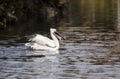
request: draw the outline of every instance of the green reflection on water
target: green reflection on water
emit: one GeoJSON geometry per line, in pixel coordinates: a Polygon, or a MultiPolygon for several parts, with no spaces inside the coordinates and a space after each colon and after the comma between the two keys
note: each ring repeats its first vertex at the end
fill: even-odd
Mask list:
{"type": "Polygon", "coordinates": [[[92,26],[99,27],[97,26],[101,27],[114,30],[116,25],[117,15],[117,0],[71,0],[72,4],[71,2],[72,9],[71,7],[71,14],[72,22],[73,26],[92,26]]]}

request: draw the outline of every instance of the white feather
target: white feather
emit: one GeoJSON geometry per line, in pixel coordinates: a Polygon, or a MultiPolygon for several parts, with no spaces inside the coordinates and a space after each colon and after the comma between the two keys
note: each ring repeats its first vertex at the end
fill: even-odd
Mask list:
{"type": "Polygon", "coordinates": [[[52,39],[50,39],[46,37],[39,34],[36,34],[35,37],[34,37],[28,40],[31,42],[24,44],[27,46],[33,49],[37,49],[46,50],[55,50],[59,49],[59,42],[55,35],[54,36],[54,32],[56,32],[56,29],[52,29],[51,27],[50,31],[52,39]]]}
{"type": "Polygon", "coordinates": [[[30,41],[38,44],[44,46],[55,47],[54,41],[46,37],[39,34],[36,34],[36,36],[28,40],[30,41]]]}

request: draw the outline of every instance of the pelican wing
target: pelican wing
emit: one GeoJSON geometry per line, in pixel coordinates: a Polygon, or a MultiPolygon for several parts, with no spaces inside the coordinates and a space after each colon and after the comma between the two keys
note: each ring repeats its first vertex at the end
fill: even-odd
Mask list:
{"type": "Polygon", "coordinates": [[[54,41],[44,36],[37,34],[36,35],[36,36],[28,40],[30,41],[38,44],[41,45],[52,47],[53,47],[57,46],[54,44],[54,41]]]}

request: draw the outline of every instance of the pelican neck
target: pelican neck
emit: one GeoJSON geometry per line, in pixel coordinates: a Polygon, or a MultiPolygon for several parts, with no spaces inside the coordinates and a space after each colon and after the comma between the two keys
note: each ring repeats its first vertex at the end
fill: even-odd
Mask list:
{"type": "Polygon", "coordinates": [[[59,42],[57,38],[54,34],[54,32],[51,32],[51,36],[56,45],[56,49],[60,48],[59,47],[59,42]]]}

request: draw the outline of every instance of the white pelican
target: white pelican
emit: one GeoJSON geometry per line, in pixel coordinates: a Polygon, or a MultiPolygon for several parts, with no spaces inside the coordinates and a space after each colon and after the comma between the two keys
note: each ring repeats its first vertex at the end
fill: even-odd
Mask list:
{"type": "Polygon", "coordinates": [[[30,42],[25,44],[27,46],[33,49],[42,50],[55,50],[59,49],[59,43],[58,39],[65,39],[56,31],[57,30],[52,28],[51,27],[50,32],[52,39],[50,39],[46,37],[39,34],[37,34],[32,38],[29,39],[30,42]]]}

